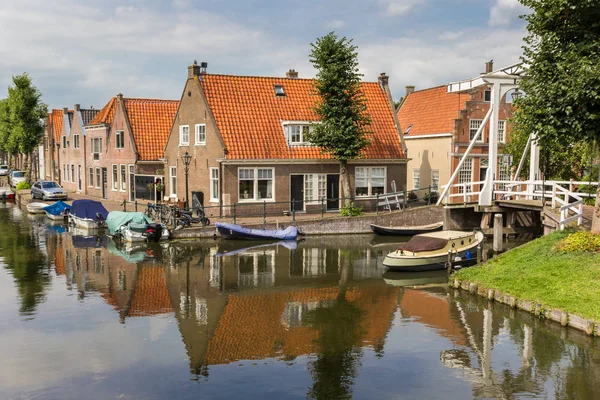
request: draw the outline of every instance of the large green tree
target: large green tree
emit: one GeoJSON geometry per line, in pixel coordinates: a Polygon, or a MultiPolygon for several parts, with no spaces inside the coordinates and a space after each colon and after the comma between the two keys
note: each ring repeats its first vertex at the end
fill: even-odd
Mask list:
{"type": "Polygon", "coordinates": [[[10,111],[8,99],[2,99],[0,102],[0,152],[10,160],[7,161],[11,162],[12,157],[18,153],[18,143],[15,137],[12,133],[10,118],[10,111]]]}
{"type": "MultiPolygon", "coordinates": [[[[598,140],[600,133],[600,17],[600,0],[520,0],[523,5],[530,8],[532,12],[524,17],[527,22],[528,34],[525,38],[523,61],[528,65],[528,72],[520,85],[527,95],[515,102],[516,110],[514,120],[516,129],[528,132],[535,132],[542,147],[559,146],[580,141],[591,143],[598,140]]],[[[600,233],[600,189],[597,193],[593,230],[600,233]]]]}
{"type": "Polygon", "coordinates": [[[359,73],[357,47],[352,45],[352,41],[345,38],[339,38],[333,31],[311,43],[312,50],[309,59],[318,72],[315,81],[315,89],[320,98],[313,109],[320,118],[320,123],[314,125],[314,129],[308,136],[310,142],[321,147],[323,151],[340,162],[340,175],[342,187],[342,195],[345,204],[353,195],[347,170],[347,165],[349,160],[360,158],[363,150],[370,142],[368,138],[369,133],[370,119],[366,112],[366,98],[361,89],[361,82],[362,74],[359,73]]]}

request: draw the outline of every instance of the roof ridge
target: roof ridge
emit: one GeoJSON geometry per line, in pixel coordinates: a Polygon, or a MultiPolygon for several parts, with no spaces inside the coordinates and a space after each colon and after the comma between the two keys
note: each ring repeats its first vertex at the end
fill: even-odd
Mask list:
{"type": "Polygon", "coordinates": [[[179,102],[180,100],[169,99],[149,98],[144,98],[128,97],[124,97],[123,100],[145,101],[153,101],[172,102],[179,102]]]}
{"type": "Polygon", "coordinates": [[[433,87],[416,90],[415,90],[408,95],[415,93],[423,92],[436,89],[439,89],[443,87],[444,87],[448,86],[444,84],[436,86],[433,87]]]}
{"type": "MultiPolygon", "coordinates": [[[[280,79],[292,81],[313,81],[317,78],[290,78],[283,76],[270,76],[248,75],[244,75],[222,74],[207,73],[203,76],[229,77],[237,78],[260,79],[280,79]]],[[[379,84],[378,81],[361,81],[361,83],[366,83],[379,84]]]]}

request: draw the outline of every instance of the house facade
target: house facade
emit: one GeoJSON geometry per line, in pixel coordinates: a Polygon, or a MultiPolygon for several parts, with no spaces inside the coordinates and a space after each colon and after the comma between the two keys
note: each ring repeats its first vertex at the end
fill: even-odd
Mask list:
{"type": "MultiPolygon", "coordinates": [[[[433,191],[441,191],[441,186],[447,184],[490,108],[490,89],[485,87],[476,89],[469,93],[447,93],[446,85],[417,91],[407,86],[407,92],[397,114],[401,125],[404,129],[404,138],[409,154],[407,185],[409,190],[421,189],[431,187],[433,191]]],[[[483,181],[488,171],[489,126],[487,124],[463,165],[454,183],[476,182],[483,181]]],[[[499,160],[495,179],[510,180],[512,159],[502,154],[502,150],[510,134],[510,126],[508,122],[512,114],[512,104],[506,100],[509,94],[501,99],[498,126],[499,160]]],[[[490,61],[486,66],[486,73],[494,69],[490,61]]]]}
{"type": "MultiPolygon", "coordinates": [[[[204,204],[212,209],[211,214],[219,212],[227,215],[234,204],[244,208],[262,207],[267,203],[285,210],[306,211],[326,204],[327,210],[338,210],[340,205],[340,167],[338,162],[307,141],[304,136],[318,119],[313,110],[317,97],[313,89],[313,79],[299,79],[297,73],[291,69],[284,77],[260,77],[206,74],[206,64],[188,66],[188,76],[165,150],[166,195],[179,200],[191,198],[190,205],[204,204]],[[185,193],[186,176],[184,160],[186,153],[189,157],[188,185],[190,193],[185,193]]],[[[388,77],[382,74],[377,82],[362,82],[362,88],[367,100],[367,112],[371,118],[371,143],[363,152],[363,158],[348,162],[348,172],[357,201],[374,199],[376,195],[390,192],[394,186],[399,190],[405,188],[406,170],[406,156],[388,85],[388,77]]]]}

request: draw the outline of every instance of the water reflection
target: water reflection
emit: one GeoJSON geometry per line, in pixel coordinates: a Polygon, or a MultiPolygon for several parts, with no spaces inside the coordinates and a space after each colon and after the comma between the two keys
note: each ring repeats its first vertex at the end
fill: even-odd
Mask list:
{"type": "MultiPolygon", "coordinates": [[[[543,397],[593,399],[600,386],[600,355],[597,342],[581,334],[447,287],[445,271],[422,274],[388,273],[381,263],[392,242],[373,240],[373,236],[311,238],[299,243],[244,243],[203,241],[127,246],[78,232],[63,232],[47,225],[44,220],[25,218],[17,208],[0,206],[0,272],[12,277],[23,321],[2,325],[7,333],[2,348],[15,365],[38,365],[41,370],[59,370],[64,379],[72,379],[82,372],[67,372],[69,363],[52,363],[43,356],[44,347],[35,344],[36,329],[41,340],[48,340],[40,328],[28,329],[30,342],[39,352],[6,351],[21,344],[9,334],[23,323],[36,327],[35,322],[48,316],[70,326],[85,326],[85,334],[74,330],[70,337],[85,336],[89,354],[103,366],[101,379],[88,377],[69,385],[41,384],[35,393],[29,384],[18,385],[0,380],[0,398],[3,384],[12,388],[6,397],[97,398],[118,397],[115,387],[129,387],[129,397],[182,398],[204,395],[214,398],[238,397],[336,399],[392,397],[401,392],[412,398],[482,398],[543,397]],[[78,313],[63,314],[56,304],[67,307],[69,303],[76,303],[78,313]],[[98,393],[85,389],[90,378],[104,390],[98,393]],[[147,375],[142,386],[135,384],[135,370],[147,375]],[[201,386],[189,386],[189,375],[177,368],[184,367],[201,386]],[[100,341],[114,342],[116,348],[106,352],[100,341]],[[273,373],[288,377],[272,384],[273,373]]],[[[69,352],[70,343],[53,342],[53,351],[69,352]]],[[[0,313],[6,316],[11,306],[0,297],[0,313]]]]}

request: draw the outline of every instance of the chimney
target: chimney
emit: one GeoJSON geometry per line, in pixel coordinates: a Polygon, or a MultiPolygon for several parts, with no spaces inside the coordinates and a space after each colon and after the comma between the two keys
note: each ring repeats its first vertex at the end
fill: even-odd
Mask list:
{"type": "Polygon", "coordinates": [[[383,72],[379,75],[378,79],[379,83],[382,87],[384,87],[388,86],[389,80],[389,76],[387,76],[385,72],[383,72]]]}
{"type": "Polygon", "coordinates": [[[407,85],[409,86],[405,86],[405,99],[407,98],[409,94],[413,93],[415,90],[415,86],[407,85]]]}
{"type": "Polygon", "coordinates": [[[293,69],[291,69],[287,72],[286,73],[286,78],[295,79],[299,78],[298,77],[298,72],[293,69]]]}
{"type": "Polygon", "coordinates": [[[89,110],[90,108],[90,110],[94,110],[94,106],[92,106],[94,105],[90,106],[89,110]]]}
{"type": "Polygon", "coordinates": [[[486,74],[491,73],[493,70],[493,60],[491,60],[485,63],[485,68],[486,74]]]}
{"type": "Polygon", "coordinates": [[[207,72],[207,66],[208,66],[207,62],[202,61],[200,65],[200,73],[201,75],[205,75],[207,72]]]}
{"type": "Polygon", "coordinates": [[[188,79],[191,79],[200,75],[200,66],[195,62],[193,63],[195,64],[188,66],[188,79]]]}
{"type": "Polygon", "coordinates": [[[122,102],[123,100],[123,95],[122,93],[118,93],[116,97],[117,99],[117,101],[122,102]]]}
{"type": "Polygon", "coordinates": [[[63,113],[64,115],[68,114],[68,108],[66,107],[63,108],[63,113]]]}
{"type": "Polygon", "coordinates": [[[80,104],[75,104],[74,106],[74,110],[77,112],[80,111],[80,104]]]}

